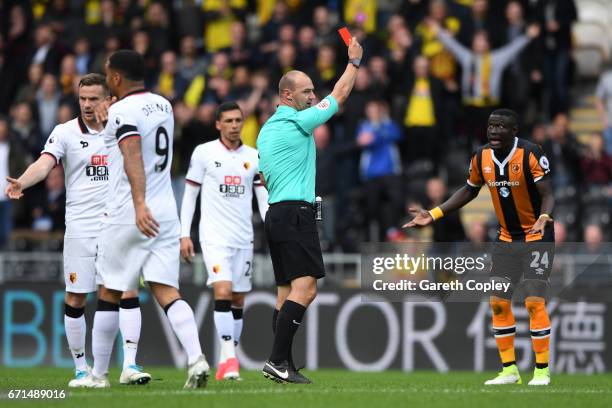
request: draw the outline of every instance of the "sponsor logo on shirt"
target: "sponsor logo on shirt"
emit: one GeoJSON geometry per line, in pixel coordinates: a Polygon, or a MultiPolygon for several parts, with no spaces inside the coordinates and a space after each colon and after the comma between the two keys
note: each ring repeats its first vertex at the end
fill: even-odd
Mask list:
{"type": "Polygon", "coordinates": [[[85,168],[86,172],[86,176],[90,177],[90,181],[104,181],[108,180],[108,155],[92,155],[90,159],[90,164],[85,168]]]}
{"type": "Polygon", "coordinates": [[[225,175],[224,178],[224,183],[219,185],[219,190],[224,197],[229,197],[238,198],[245,193],[245,187],[242,183],[242,176],[237,176],[225,175]]]}
{"type": "Polygon", "coordinates": [[[486,183],[491,187],[516,187],[520,186],[520,182],[518,181],[509,181],[505,180],[499,181],[493,181],[491,180],[486,183]]]}

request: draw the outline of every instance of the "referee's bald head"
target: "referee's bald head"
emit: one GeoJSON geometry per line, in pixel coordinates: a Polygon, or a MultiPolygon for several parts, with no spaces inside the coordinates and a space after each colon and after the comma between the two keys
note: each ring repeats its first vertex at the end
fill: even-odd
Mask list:
{"type": "Polygon", "coordinates": [[[302,71],[292,70],[283,75],[279,82],[279,95],[281,100],[281,104],[293,107],[294,108],[299,111],[312,106],[315,100],[314,87],[313,83],[310,77],[302,71]]]}
{"type": "Polygon", "coordinates": [[[295,70],[291,70],[284,74],[281,78],[278,85],[279,91],[279,95],[282,94],[283,90],[287,89],[291,91],[295,90],[297,82],[299,81],[300,77],[304,77],[308,78],[307,74],[301,71],[295,70]]]}

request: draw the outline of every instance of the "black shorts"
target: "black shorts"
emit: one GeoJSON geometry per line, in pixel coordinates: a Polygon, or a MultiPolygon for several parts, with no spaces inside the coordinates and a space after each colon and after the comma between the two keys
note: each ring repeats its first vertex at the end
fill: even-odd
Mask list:
{"type": "Polygon", "coordinates": [[[266,237],[268,242],[277,286],[288,285],[294,279],[305,276],[311,276],[317,279],[324,277],[325,273],[315,217],[315,211],[312,204],[300,201],[284,201],[270,205],[266,215],[265,224],[266,237]]]}
{"type": "Polygon", "coordinates": [[[555,249],[553,226],[546,226],[543,238],[539,241],[506,243],[499,240],[493,244],[491,272],[491,276],[502,277],[509,280],[515,285],[521,282],[521,280],[539,280],[548,281],[553,265],[555,249]]]}

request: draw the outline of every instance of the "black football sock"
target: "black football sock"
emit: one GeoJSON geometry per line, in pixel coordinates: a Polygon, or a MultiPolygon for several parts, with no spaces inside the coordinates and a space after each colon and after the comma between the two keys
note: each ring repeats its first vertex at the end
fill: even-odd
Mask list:
{"type": "Polygon", "coordinates": [[[298,303],[288,300],[286,300],[278,314],[276,330],[272,353],[269,359],[274,363],[279,363],[283,361],[289,361],[290,357],[290,350],[293,340],[293,338],[302,321],[306,308],[298,303]]]}

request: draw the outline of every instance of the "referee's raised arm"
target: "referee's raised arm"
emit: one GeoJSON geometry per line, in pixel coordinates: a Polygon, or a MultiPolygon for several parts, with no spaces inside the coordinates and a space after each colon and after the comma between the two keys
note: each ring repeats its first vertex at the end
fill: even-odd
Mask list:
{"type": "Polygon", "coordinates": [[[358,69],[360,65],[363,53],[363,49],[355,37],[352,37],[348,49],[348,63],[344,72],[335,85],[331,94],[336,100],[339,105],[341,105],[345,102],[353,88],[357,75],[358,69]]]}

